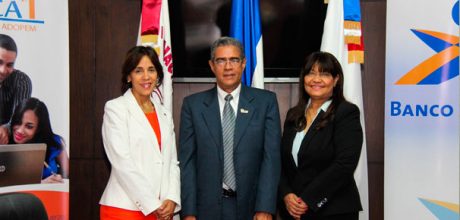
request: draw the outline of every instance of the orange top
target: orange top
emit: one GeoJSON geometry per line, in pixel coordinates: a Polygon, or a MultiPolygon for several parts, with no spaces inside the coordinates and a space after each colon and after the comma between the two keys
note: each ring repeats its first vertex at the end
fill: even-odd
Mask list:
{"type": "Polygon", "coordinates": [[[154,111],[155,112],[145,113],[145,114],[148,120],[154,131],[157,138],[160,149],[161,152],[161,133],[158,118],[156,112],[154,111]]]}

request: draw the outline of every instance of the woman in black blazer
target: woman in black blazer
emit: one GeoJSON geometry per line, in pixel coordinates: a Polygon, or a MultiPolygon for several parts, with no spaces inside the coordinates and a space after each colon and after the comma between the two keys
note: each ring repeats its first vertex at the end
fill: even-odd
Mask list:
{"type": "Polygon", "coordinates": [[[280,194],[280,213],[283,219],[322,220],[358,220],[358,212],[362,210],[358,190],[353,175],[358,162],[363,141],[363,134],[360,122],[360,113],[358,107],[345,99],[343,93],[344,76],[340,64],[333,55],[325,52],[317,52],[310,55],[306,60],[300,76],[299,87],[299,100],[297,105],[288,111],[284,127],[282,142],[282,173],[279,190],[280,194]]]}

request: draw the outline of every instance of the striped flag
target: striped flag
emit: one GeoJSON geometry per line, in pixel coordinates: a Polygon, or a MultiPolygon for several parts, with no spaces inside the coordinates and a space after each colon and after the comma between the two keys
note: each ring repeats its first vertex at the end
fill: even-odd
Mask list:
{"type": "Polygon", "coordinates": [[[164,75],[163,84],[158,89],[153,92],[157,95],[153,97],[157,99],[169,110],[172,111],[172,107],[173,91],[172,86],[173,64],[172,50],[171,46],[169,17],[168,0],[143,0],[142,5],[142,12],[139,31],[138,41],[138,45],[152,46],[156,50],[163,68],[164,75]]]}
{"type": "Polygon", "coordinates": [[[245,85],[263,89],[264,85],[264,76],[263,53],[263,45],[259,5],[259,0],[232,0],[232,12],[230,24],[230,36],[236,38],[243,44],[246,57],[246,67],[242,77],[242,81],[245,85]]]}
{"type": "MultiPolygon", "coordinates": [[[[344,25],[351,17],[354,22],[360,22],[360,9],[359,0],[329,0],[322,40],[321,50],[332,53],[338,59],[342,66],[344,74],[344,95],[350,101],[356,104],[360,108],[361,114],[361,123],[365,132],[363,101],[361,78],[361,68],[360,64],[363,60],[361,57],[363,46],[362,44],[361,27],[360,23],[352,25],[344,25]]],[[[368,186],[367,163],[366,139],[364,134],[364,141],[359,162],[354,175],[359,190],[364,211],[360,213],[360,220],[369,220],[368,203],[368,186]]]]}

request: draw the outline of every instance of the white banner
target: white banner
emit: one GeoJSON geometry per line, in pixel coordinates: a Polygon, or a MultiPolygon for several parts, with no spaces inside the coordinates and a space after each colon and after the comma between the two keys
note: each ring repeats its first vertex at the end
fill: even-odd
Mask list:
{"type": "Polygon", "coordinates": [[[386,77],[385,126],[385,190],[384,215],[387,220],[410,219],[425,220],[438,219],[442,220],[459,219],[459,150],[460,146],[459,111],[459,0],[438,1],[426,0],[387,0],[386,77]]]}
{"type": "MultiPolygon", "coordinates": [[[[67,154],[69,151],[69,58],[68,13],[68,0],[52,0],[42,1],[28,0],[24,1],[4,0],[0,0],[0,33],[7,35],[13,38],[17,45],[18,52],[14,68],[23,72],[31,78],[32,88],[32,92],[31,96],[39,99],[44,102],[48,109],[53,132],[61,136],[65,140],[67,154]]],[[[61,191],[67,192],[62,199],[52,200],[45,200],[39,196],[47,209],[49,218],[52,219],[68,219],[68,180],[66,183],[61,191]],[[54,208],[63,206],[65,210],[54,208]],[[62,205],[63,202],[67,203],[67,205],[62,205]]],[[[41,189],[39,186],[27,185],[21,186],[23,190],[32,190],[41,189]]],[[[55,185],[62,188],[62,183],[55,185]]],[[[83,84],[81,89],[85,89],[83,84]]]]}
{"type": "Polygon", "coordinates": [[[28,75],[32,82],[32,97],[36,97],[42,101],[47,105],[49,112],[53,131],[63,137],[68,146],[69,128],[69,47],[68,24],[68,4],[66,0],[58,0],[36,1],[32,0],[24,1],[4,0],[0,2],[0,33],[8,35],[13,38],[17,45],[18,51],[15,67],[28,75]]]}

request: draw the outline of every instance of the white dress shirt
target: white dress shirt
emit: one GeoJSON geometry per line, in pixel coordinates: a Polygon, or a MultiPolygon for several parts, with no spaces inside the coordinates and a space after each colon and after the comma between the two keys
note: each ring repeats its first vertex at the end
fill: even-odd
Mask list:
{"type": "MultiPolygon", "coordinates": [[[[222,121],[223,115],[223,111],[225,104],[225,97],[230,93],[228,93],[223,90],[218,86],[217,85],[218,100],[219,104],[221,123],[222,121]]],[[[235,118],[237,116],[237,112],[239,97],[241,89],[241,84],[239,84],[239,86],[234,90],[229,94],[231,94],[233,98],[230,102],[235,114],[235,118]]]]}

